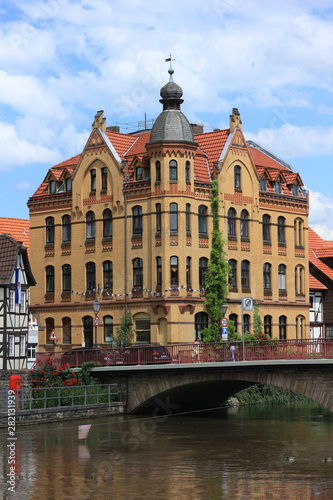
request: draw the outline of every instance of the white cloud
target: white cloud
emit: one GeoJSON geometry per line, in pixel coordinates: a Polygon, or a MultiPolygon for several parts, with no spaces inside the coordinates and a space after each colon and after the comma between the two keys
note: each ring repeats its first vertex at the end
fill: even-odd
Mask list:
{"type": "Polygon", "coordinates": [[[309,190],[310,203],[309,224],[312,229],[324,239],[329,240],[333,240],[333,198],[329,198],[322,194],[318,192],[314,192],[309,190]]]}
{"type": "Polygon", "coordinates": [[[2,144],[1,153],[1,159],[0,170],[5,171],[11,170],[13,166],[30,164],[33,163],[55,163],[62,160],[59,154],[55,149],[54,151],[44,147],[37,143],[29,142],[19,137],[18,136],[14,126],[3,123],[0,122],[0,143],[2,144]]]}
{"type": "Polygon", "coordinates": [[[271,151],[282,157],[287,157],[291,158],[296,157],[320,156],[333,154],[333,126],[329,127],[317,126],[318,127],[301,126],[297,126],[287,123],[278,128],[270,128],[260,129],[256,134],[249,132],[245,133],[247,139],[254,140],[271,151]]]}

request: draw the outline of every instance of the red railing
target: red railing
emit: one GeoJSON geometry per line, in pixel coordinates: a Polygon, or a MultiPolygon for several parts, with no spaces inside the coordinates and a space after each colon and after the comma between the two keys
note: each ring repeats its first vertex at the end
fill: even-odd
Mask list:
{"type": "Polygon", "coordinates": [[[192,344],[175,344],[164,346],[155,345],[145,346],[136,346],[121,348],[108,348],[103,346],[88,349],[82,348],[52,352],[37,352],[36,357],[36,367],[43,365],[49,358],[56,367],[67,364],[71,367],[81,366],[83,362],[94,361],[103,366],[142,365],[146,364],[185,363],[202,363],[231,361],[231,353],[230,348],[231,344],[236,345],[235,356],[235,361],[253,361],[304,359],[324,359],[333,358],[333,339],[299,340],[275,340],[263,341],[231,342],[192,344]]]}

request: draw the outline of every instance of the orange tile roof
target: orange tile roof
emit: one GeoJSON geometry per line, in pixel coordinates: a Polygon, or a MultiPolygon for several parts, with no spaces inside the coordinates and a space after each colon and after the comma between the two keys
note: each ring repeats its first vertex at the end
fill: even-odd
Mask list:
{"type": "Polygon", "coordinates": [[[313,276],[310,273],[309,278],[309,288],[314,290],[318,290],[323,289],[321,290],[327,289],[327,287],[319,281],[313,276]]]}
{"type": "Polygon", "coordinates": [[[25,247],[29,250],[30,240],[29,238],[30,232],[29,220],[23,219],[10,218],[0,217],[0,234],[7,234],[17,241],[23,243],[25,247]]]}
{"type": "Polygon", "coordinates": [[[285,171],[289,173],[290,173],[290,171],[287,167],[265,154],[261,151],[251,146],[249,146],[249,150],[253,163],[257,166],[280,171],[281,170],[285,171]]]}
{"type": "Polygon", "coordinates": [[[106,131],[107,136],[112,144],[116,150],[121,159],[124,160],[127,152],[133,145],[137,140],[139,136],[133,135],[124,134],[117,132],[110,131],[106,131]]]}
{"type": "Polygon", "coordinates": [[[212,165],[218,161],[224,148],[230,134],[230,129],[224,130],[216,130],[212,132],[197,134],[194,135],[194,139],[198,144],[199,148],[208,156],[209,160],[209,164],[212,165]]]}

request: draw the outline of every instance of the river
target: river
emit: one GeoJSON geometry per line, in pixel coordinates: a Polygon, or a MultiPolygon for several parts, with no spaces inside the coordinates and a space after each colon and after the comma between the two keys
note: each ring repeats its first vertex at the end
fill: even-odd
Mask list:
{"type": "Polygon", "coordinates": [[[15,441],[9,438],[7,429],[0,430],[1,450],[0,458],[4,480],[0,487],[1,499],[26,500],[64,500],[68,499],[119,500],[151,499],[158,500],[210,500],[221,499],[254,500],[258,499],[281,500],[333,500],[333,462],[324,462],[324,458],[333,457],[333,415],[314,404],[288,408],[251,406],[165,417],[131,416],[127,415],[80,420],[20,427],[16,428],[15,441]],[[7,444],[15,444],[15,492],[8,490],[10,448],[7,444]],[[87,440],[78,440],[78,427],[80,425],[92,424],[87,440]],[[289,462],[285,457],[294,457],[289,462]]]}

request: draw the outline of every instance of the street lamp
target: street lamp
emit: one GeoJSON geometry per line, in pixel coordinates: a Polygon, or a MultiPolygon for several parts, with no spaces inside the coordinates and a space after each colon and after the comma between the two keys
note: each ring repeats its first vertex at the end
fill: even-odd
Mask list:
{"type": "Polygon", "coordinates": [[[93,303],[93,309],[95,316],[95,323],[94,321],[95,327],[95,340],[94,347],[97,347],[97,332],[98,320],[97,316],[99,312],[101,303],[96,299],[95,300],[93,303]]]}
{"type": "Polygon", "coordinates": [[[225,315],[227,311],[228,307],[227,304],[222,304],[221,307],[222,317],[225,317],[225,315]]]}

